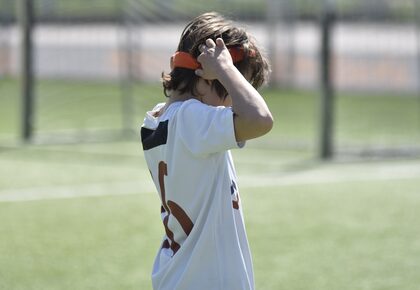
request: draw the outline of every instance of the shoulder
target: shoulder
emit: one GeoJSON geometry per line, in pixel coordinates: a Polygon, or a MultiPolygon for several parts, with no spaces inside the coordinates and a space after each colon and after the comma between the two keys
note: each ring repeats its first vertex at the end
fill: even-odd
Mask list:
{"type": "Polygon", "coordinates": [[[143,123],[142,127],[150,129],[154,129],[156,128],[158,124],[158,120],[157,115],[160,110],[164,107],[165,103],[159,103],[151,110],[146,112],[143,122],[143,123]]]}
{"type": "Polygon", "coordinates": [[[192,99],[184,102],[177,112],[175,124],[177,136],[182,140],[185,145],[193,155],[206,155],[212,153],[221,152],[238,147],[235,137],[233,119],[233,113],[231,108],[222,106],[217,107],[208,105],[192,99]]]}
{"type": "Polygon", "coordinates": [[[208,105],[201,102],[195,99],[189,99],[191,100],[184,101],[180,107],[179,110],[181,117],[194,118],[198,118],[202,119],[211,116],[220,114],[224,112],[228,113],[232,112],[231,108],[222,106],[216,106],[218,107],[208,105]]]}
{"type": "Polygon", "coordinates": [[[151,115],[155,117],[158,112],[165,106],[165,103],[159,103],[153,107],[154,108],[146,113],[149,115],[151,115]]]}
{"type": "Polygon", "coordinates": [[[186,125],[190,129],[195,130],[195,129],[207,131],[211,127],[219,127],[221,128],[226,126],[226,123],[233,123],[233,113],[230,107],[219,106],[217,107],[208,105],[194,99],[183,102],[179,109],[177,113],[177,122],[181,124],[185,127],[186,125]]]}
{"type": "Polygon", "coordinates": [[[203,110],[208,109],[209,106],[201,102],[196,99],[191,99],[184,101],[180,107],[180,110],[189,110],[187,111],[194,110],[203,110]]]}
{"type": "Polygon", "coordinates": [[[159,103],[153,107],[154,108],[146,112],[146,116],[144,117],[151,119],[157,118],[159,113],[165,105],[165,103],[159,103]]]}

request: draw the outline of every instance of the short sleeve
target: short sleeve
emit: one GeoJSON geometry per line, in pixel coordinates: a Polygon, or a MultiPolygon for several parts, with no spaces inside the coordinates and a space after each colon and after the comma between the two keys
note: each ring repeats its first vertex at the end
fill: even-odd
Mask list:
{"type": "Polygon", "coordinates": [[[188,149],[195,155],[202,155],[225,151],[231,149],[244,146],[236,143],[233,119],[233,112],[231,108],[227,107],[219,107],[209,106],[196,100],[189,100],[184,102],[178,111],[176,119],[177,127],[177,134],[188,149]]]}

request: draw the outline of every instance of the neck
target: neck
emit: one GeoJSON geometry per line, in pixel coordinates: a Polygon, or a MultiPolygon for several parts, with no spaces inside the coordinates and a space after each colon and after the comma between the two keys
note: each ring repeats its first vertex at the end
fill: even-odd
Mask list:
{"type": "Polygon", "coordinates": [[[157,117],[163,114],[166,110],[169,105],[175,102],[184,101],[191,99],[196,99],[200,100],[199,98],[195,97],[188,93],[181,94],[177,91],[173,91],[169,96],[164,107],[156,114],[156,118],[157,117]]]}
{"type": "Polygon", "coordinates": [[[179,93],[179,91],[172,91],[166,103],[168,105],[175,102],[181,101],[185,101],[191,99],[198,99],[198,98],[194,96],[189,93],[179,93]]]}

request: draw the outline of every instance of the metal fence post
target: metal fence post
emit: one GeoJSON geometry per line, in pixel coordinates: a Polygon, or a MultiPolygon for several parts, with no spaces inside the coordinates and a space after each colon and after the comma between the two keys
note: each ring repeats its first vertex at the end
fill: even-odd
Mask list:
{"type": "Polygon", "coordinates": [[[266,19],[268,38],[268,53],[270,58],[271,64],[271,71],[272,69],[270,80],[270,85],[274,87],[279,85],[278,75],[277,58],[277,49],[278,49],[277,45],[278,39],[277,28],[279,21],[279,1],[273,0],[266,0],[267,8],[266,13],[267,21],[266,19]]]}
{"type": "Polygon", "coordinates": [[[417,70],[417,86],[416,84],[417,90],[417,96],[419,100],[419,111],[420,109],[420,5],[419,0],[415,0],[414,3],[414,21],[416,40],[416,50],[417,70]]]}
{"type": "Polygon", "coordinates": [[[33,0],[20,0],[19,7],[21,34],[21,85],[22,107],[22,117],[21,136],[24,142],[30,142],[33,136],[34,104],[34,82],[33,59],[33,42],[32,35],[34,20],[33,0]]]}
{"type": "Polygon", "coordinates": [[[334,113],[334,94],[332,81],[331,64],[332,55],[331,54],[332,30],[334,19],[334,15],[331,9],[326,8],[321,17],[321,38],[320,61],[321,92],[320,125],[320,153],[319,151],[320,158],[325,160],[333,157],[333,149],[334,113]]]}
{"type": "Polygon", "coordinates": [[[121,35],[119,51],[120,49],[120,73],[121,77],[120,82],[122,98],[122,120],[124,135],[129,136],[133,133],[133,127],[135,111],[134,100],[135,71],[134,64],[140,64],[136,56],[135,38],[133,35],[139,27],[138,26],[141,20],[139,13],[138,14],[139,4],[137,0],[129,0],[121,2],[115,0],[116,5],[121,5],[120,9],[119,24],[119,34],[121,35]]]}

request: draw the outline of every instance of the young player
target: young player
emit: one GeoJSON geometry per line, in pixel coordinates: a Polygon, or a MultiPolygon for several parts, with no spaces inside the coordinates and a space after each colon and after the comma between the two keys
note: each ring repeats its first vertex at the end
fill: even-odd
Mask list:
{"type": "Polygon", "coordinates": [[[162,203],[161,212],[165,234],[153,266],[152,279],[153,288],[161,290],[244,290],[254,289],[253,267],[245,229],[240,196],[230,149],[243,147],[245,141],[266,134],[272,128],[273,118],[264,100],[256,90],[267,78],[268,64],[247,32],[237,27],[217,13],[206,13],[192,20],[183,31],[177,51],[171,59],[171,73],[163,76],[164,93],[168,98],[166,103],[157,105],[153,110],[147,113],[141,131],[141,137],[146,161],[162,203]]]}

